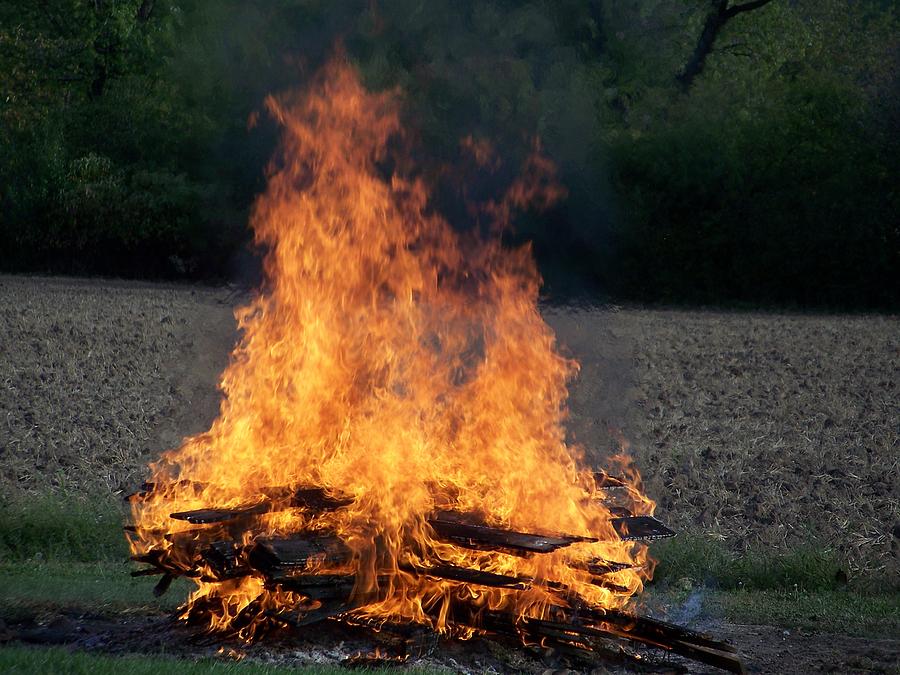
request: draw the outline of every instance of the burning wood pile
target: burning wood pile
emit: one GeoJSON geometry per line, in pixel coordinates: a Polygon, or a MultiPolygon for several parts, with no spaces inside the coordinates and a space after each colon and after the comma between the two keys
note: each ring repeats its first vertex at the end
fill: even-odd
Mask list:
{"type": "MultiPolygon", "coordinates": [[[[130,533],[161,536],[169,545],[132,557],[150,567],[133,572],[133,576],[162,575],[153,592],[163,594],[175,577],[184,576],[225,589],[237,579],[253,577],[262,591],[228,620],[227,627],[248,637],[260,630],[300,629],[328,619],[375,628],[390,635],[408,636],[410,627],[375,618],[377,612],[366,611],[384,602],[392,592],[392,580],[401,574],[410,588],[418,588],[428,581],[440,581],[450,588],[451,605],[442,605],[439,598],[422,605],[423,616],[435,625],[440,621],[447,635],[462,637],[481,634],[552,649],[578,663],[644,664],[640,655],[625,647],[630,643],[656,648],[733,672],[744,672],[739,658],[730,645],[671,624],[617,610],[592,607],[563,583],[521,575],[499,574],[411,555],[394,570],[388,566],[375,576],[376,587],[363,589],[351,569],[354,553],[338,535],[316,530],[278,537],[263,537],[248,541],[245,533],[263,530],[259,517],[280,509],[300,509],[316,514],[347,507],[353,500],[315,487],[269,489],[261,502],[230,508],[208,508],[170,514],[173,520],[197,526],[175,532],[144,532],[133,526],[125,527],[130,533]],[[537,588],[552,599],[542,610],[542,618],[496,609],[479,602],[479,589],[499,589],[524,596],[537,588]]],[[[432,514],[426,521],[439,541],[466,549],[534,559],[574,544],[597,540],[582,536],[526,533],[487,525],[478,516],[446,510],[432,514]]],[[[622,505],[610,523],[620,542],[672,537],[674,533],[652,516],[634,516],[622,505]]],[[[594,558],[580,566],[592,584],[621,594],[629,591],[614,582],[615,574],[634,567],[629,563],[594,558]]],[[[202,602],[191,604],[182,617],[201,624],[229,614],[220,594],[210,593],[202,602]]],[[[630,495],[627,482],[601,473],[596,475],[599,489],[630,495]]],[[[128,500],[138,503],[165,487],[146,484],[128,500]]],[[[377,550],[369,552],[377,562],[381,557],[377,550]]],[[[189,487],[202,492],[203,485],[189,487]]]]}
{"type": "MultiPolygon", "coordinates": [[[[157,594],[181,575],[197,583],[180,616],[251,640],[275,630],[298,629],[328,621],[398,633],[417,627],[462,640],[480,634],[553,649],[578,661],[641,662],[626,644],[653,647],[735,672],[742,668],[732,648],[705,636],[625,611],[653,570],[645,541],[674,534],[653,517],[654,504],[642,492],[639,474],[621,457],[621,476],[593,472],[564,437],[566,384],[578,365],[558,353],[553,334],[536,309],[540,279],[529,250],[502,247],[501,234],[516,210],[547,206],[562,196],[550,163],[535,151],[499,200],[467,205],[474,225],[464,233],[453,228],[431,208],[427,178],[411,164],[411,143],[400,127],[397,93],[367,93],[351,67],[337,58],[316,77],[305,93],[268,100],[269,110],[284,128],[281,150],[271,166],[267,191],[257,200],[252,220],[258,243],[266,249],[266,287],[237,317],[243,335],[220,382],[224,397],[219,416],[208,432],[192,437],[151,466],[152,480],[131,498],[133,522],[127,528],[134,560],[150,565],[135,575],[162,575],[157,594]]],[[[497,170],[501,162],[484,141],[465,140],[460,155],[483,173],[497,170]]]]}

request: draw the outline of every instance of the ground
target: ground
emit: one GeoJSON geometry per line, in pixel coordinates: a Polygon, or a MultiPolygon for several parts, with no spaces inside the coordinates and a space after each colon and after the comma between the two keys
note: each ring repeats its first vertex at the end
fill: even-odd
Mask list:
{"type": "MultiPolygon", "coordinates": [[[[557,333],[561,349],[581,362],[581,372],[571,388],[569,434],[591,463],[600,463],[626,438],[661,517],[682,535],[652,550],[661,562],[648,596],[652,610],[727,638],[742,649],[753,671],[897,672],[900,660],[898,592],[900,539],[900,321],[894,316],[839,316],[546,305],[542,311],[557,333]]],[[[91,620],[121,625],[122,614],[153,621],[172,607],[142,601],[151,583],[127,580],[118,528],[122,512],[116,497],[141,482],[147,462],[188,434],[204,430],[217,411],[216,378],[237,335],[231,311],[244,295],[231,289],[102,281],[1,277],[0,286],[0,518],[0,571],[7,639],[43,629],[64,617],[76,635],[91,635],[91,620]]],[[[0,669],[18,661],[37,658],[34,652],[0,650],[0,669]]],[[[49,651],[48,660],[69,658],[49,651]]]]}

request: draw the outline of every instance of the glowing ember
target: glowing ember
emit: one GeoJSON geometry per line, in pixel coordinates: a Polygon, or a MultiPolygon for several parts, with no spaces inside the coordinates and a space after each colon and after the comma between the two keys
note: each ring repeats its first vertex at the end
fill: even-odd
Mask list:
{"type": "MultiPolygon", "coordinates": [[[[357,619],[417,622],[447,631],[455,602],[539,619],[577,599],[595,610],[622,608],[650,574],[645,545],[625,541],[607,492],[564,439],[566,383],[578,366],[556,352],[554,336],[536,309],[539,277],[529,249],[502,249],[498,235],[514,210],[548,204],[560,196],[549,163],[536,154],[503,198],[477,209],[490,236],[458,233],[428,207],[428,186],[398,170],[386,177],[386,166],[408,166],[394,148],[403,146],[396,94],[368,94],[350,66],[338,59],[325,68],[301,97],[270,98],[266,105],[284,129],[282,147],[252,218],[257,241],[266,247],[266,290],[237,314],[243,336],[221,381],[225,401],[211,429],[169,452],[152,467],[154,487],[133,502],[132,551],[143,560],[160,561],[195,578],[198,585],[184,612],[203,602],[212,628],[252,629],[272,612],[305,612],[324,603],[313,587],[349,580],[357,619]],[[275,579],[248,574],[230,579],[211,562],[214,553],[238,568],[273,557],[299,532],[307,537],[300,567],[275,579]],[[500,529],[506,532],[503,546],[481,545],[500,529]],[[204,558],[197,551],[212,544],[217,548],[204,558]]],[[[632,515],[650,514],[654,505],[633,486],[616,491],[632,515]]],[[[486,144],[468,141],[463,145],[482,163],[493,161],[486,144]]]]}

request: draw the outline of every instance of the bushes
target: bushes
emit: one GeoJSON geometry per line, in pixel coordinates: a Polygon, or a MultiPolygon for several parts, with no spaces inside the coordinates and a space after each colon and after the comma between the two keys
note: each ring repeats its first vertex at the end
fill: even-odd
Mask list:
{"type": "Polygon", "coordinates": [[[208,139],[222,133],[191,94],[191,83],[179,79],[171,66],[179,42],[189,36],[184,27],[184,7],[174,0],[151,3],[86,3],[69,0],[48,6],[0,7],[0,130],[0,270],[154,277],[221,274],[226,253],[238,243],[234,230],[221,224],[233,222],[243,207],[228,202],[229,188],[207,170],[208,139]]]}
{"type": "Polygon", "coordinates": [[[623,221],[616,232],[618,293],[635,299],[713,303],[794,304],[813,306],[887,307],[896,302],[899,237],[895,216],[899,202],[891,177],[897,175],[897,159],[886,155],[869,132],[865,114],[849,92],[838,83],[811,79],[783,90],[773,87],[773,97],[749,108],[723,103],[705,107],[703,98],[682,102],[670,119],[637,138],[619,138],[612,146],[615,186],[623,208],[623,221]]]}
{"type": "Polygon", "coordinates": [[[128,170],[115,165],[109,157],[90,153],[69,161],[64,168],[57,165],[35,166],[32,174],[35,178],[22,192],[9,196],[10,212],[27,215],[27,220],[17,222],[11,218],[3,222],[3,268],[24,270],[33,269],[70,273],[100,273],[145,276],[170,276],[192,271],[189,267],[204,250],[202,231],[204,217],[200,209],[205,201],[203,188],[191,182],[182,174],[143,168],[128,170]]]}

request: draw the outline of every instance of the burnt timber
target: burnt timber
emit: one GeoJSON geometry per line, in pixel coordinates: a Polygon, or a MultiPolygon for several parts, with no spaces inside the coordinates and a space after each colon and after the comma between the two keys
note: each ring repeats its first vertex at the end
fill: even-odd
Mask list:
{"type": "MultiPolygon", "coordinates": [[[[260,537],[245,545],[241,532],[253,531],[255,522],[270,512],[293,508],[316,512],[332,511],[353,503],[349,498],[317,487],[296,489],[274,488],[264,492],[257,501],[232,507],[199,509],[170,514],[174,522],[189,523],[196,528],[152,533],[169,544],[131,558],[149,567],[133,572],[133,576],[161,576],[153,594],[163,594],[178,575],[218,582],[250,576],[261,579],[266,592],[290,591],[305,599],[298,606],[264,611],[263,594],[236,616],[233,630],[261,620],[296,629],[327,620],[359,626],[368,620],[357,611],[384,599],[396,571],[384,570],[369,580],[368,588],[359,588],[352,570],[356,554],[337,536],[324,532],[304,532],[282,537],[260,537]]],[[[571,660],[584,664],[609,663],[641,665],[644,659],[634,647],[657,649],[734,673],[745,672],[734,648],[709,636],[657,620],[620,611],[591,609],[561,584],[455,565],[439,559],[413,561],[399,561],[394,569],[413,579],[440,579],[451,586],[497,588],[512,593],[527,593],[537,585],[565,599],[563,604],[551,604],[540,617],[520,616],[479,606],[471,593],[453,592],[451,605],[442,609],[440,604],[429,607],[426,612],[442,615],[448,626],[513,643],[551,647],[571,660]]],[[[567,534],[522,532],[487,524],[475,515],[448,510],[434,512],[426,521],[436,539],[467,549],[500,552],[523,557],[542,556],[581,542],[596,542],[596,538],[567,534]]],[[[609,540],[649,540],[674,536],[674,532],[655,518],[611,510],[609,540]]],[[[630,563],[602,560],[572,564],[592,576],[594,583],[617,592],[626,591],[608,576],[632,567],[630,563]]],[[[164,486],[146,485],[129,500],[141,500],[168,489],[164,486]]],[[[596,481],[600,489],[627,487],[620,481],[604,474],[596,481]]],[[[198,621],[215,608],[192,607],[190,615],[198,621]]],[[[196,483],[184,482],[182,488],[202,490],[196,483]]],[[[143,532],[128,525],[132,537],[143,532]]]]}

